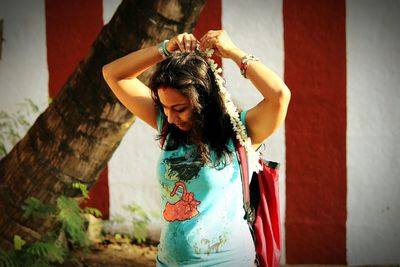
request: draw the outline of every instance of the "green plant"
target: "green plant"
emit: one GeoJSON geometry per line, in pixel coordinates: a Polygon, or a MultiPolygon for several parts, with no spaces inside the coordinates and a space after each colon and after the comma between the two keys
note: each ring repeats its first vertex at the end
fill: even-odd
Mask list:
{"type": "Polygon", "coordinates": [[[132,217],[131,218],[133,236],[135,239],[139,244],[146,241],[146,240],[148,233],[148,225],[151,221],[149,216],[147,215],[145,211],[141,206],[134,203],[123,207],[128,211],[129,211],[132,217]]]}
{"type": "Polygon", "coordinates": [[[13,113],[9,113],[4,111],[0,111],[0,158],[4,157],[8,152],[21,138],[20,134],[24,133],[28,130],[31,125],[28,121],[28,116],[35,115],[39,113],[39,109],[37,105],[30,99],[24,98],[24,101],[17,103],[17,111],[13,113]]]}
{"type": "Polygon", "coordinates": [[[113,226],[118,225],[125,223],[126,219],[126,218],[121,215],[117,214],[115,214],[108,220],[103,221],[102,224],[103,224],[102,233],[104,235],[106,235],[110,233],[113,226]]]}
{"type": "MultiPolygon", "coordinates": [[[[151,221],[151,219],[155,219],[159,217],[158,213],[152,211],[148,212],[144,210],[145,209],[136,203],[132,203],[132,204],[122,207],[129,212],[130,216],[130,222],[132,227],[132,231],[120,232],[114,235],[115,240],[118,241],[125,240],[128,236],[130,240],[135,240],[139,245],[147,240],[148,232],[148,226],[151,221]]],[[[103,234],[107,234],[111,232],[111,228],[114,226],[124,224],[128,219],[118,214],[113,216],[110,220],[103,222],[103,234]]]]}
{"type": "MultiPolygon", "coordinates": [[[[41,220],[48,220],[55,219],[57,223],[55,228],[43,236],[41,240],[29,244],[18,235],[14,235],[14,248],[8,251],[0,250],[0,267],[6,267],[33,266],[42,267],[64,262],[67,257],[71,259],[66,243],[83,249],[88,250],[92,245],[86,234],[85,219],[83,215],[86,211],[101,216],[101,212],[93,208],[89,208],[81,209],[74,198],[63,196],[58,196],[55,206],[48,205],[33,197],[26,199],[22,208],[24,212],[23,216],[27,218],[31,218],[36,221],[41,220]]],[[[80,183],[76,183],[72,187],[79,189],[84,197],[88,198],[86,186],[80,183]]]]}

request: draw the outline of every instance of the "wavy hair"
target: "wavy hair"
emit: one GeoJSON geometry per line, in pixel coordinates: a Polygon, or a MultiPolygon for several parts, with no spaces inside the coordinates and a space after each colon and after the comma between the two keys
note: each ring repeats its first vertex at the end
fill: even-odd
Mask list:
{"type": "Polygon", "coordinates": [[[209,165],[212,161],[211,156],[211,150],[215,151],[217,156],[216,161],[212,166],[216,168],[222,163],[222,168],[226,166],[232,159],[232,152],[228,146],[229,140],[235,136],[234,132],[230,123],[229,115],[225,112],[225,106],[213,73],[204,55],[197,51],[195,52],[177,52],[158,64],[154,73],[150,81],[150,85],[152,97],[163,118],[165,124],[159,138],[166,140],[168,135],[168,141],[165,148],[167,150],[173,150],[183,143],[197,144],[198,153],[201,159],[209,165]],[[190,100],[193,110],[193,127],[188,131],[183,131],[173,124],[168,123],[166,116],[163,111],[162,105],[159,98],[158,91],[159,87],[169,87],[177,90],[190,100]]]}

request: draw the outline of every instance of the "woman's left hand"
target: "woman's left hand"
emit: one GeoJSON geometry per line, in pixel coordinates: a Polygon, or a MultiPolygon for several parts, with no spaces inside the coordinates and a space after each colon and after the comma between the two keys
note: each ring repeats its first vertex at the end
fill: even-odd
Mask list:
{"type": "Polygon", "coordinates": [[[226,58],[231,58],[236,51],[239,50],[238,48],[232,41],[226,32],[227,31],[221,30],[210,30],[200,38],[200,49],[204,51],[205,49],[210,48],[214,49],[215,54],[221,57],[226,58]]]}

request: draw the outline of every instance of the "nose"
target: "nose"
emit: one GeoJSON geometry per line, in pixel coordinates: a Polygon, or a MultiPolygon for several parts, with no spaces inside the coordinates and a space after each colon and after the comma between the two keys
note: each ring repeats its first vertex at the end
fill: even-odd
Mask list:
{"type": "Polygon", "coordinates": [[[165,113],[167,117],[167,120],[169,124],[173,124],[175,122],[176,116],[173,111],[169,110],[165,110],[165,113]]]}

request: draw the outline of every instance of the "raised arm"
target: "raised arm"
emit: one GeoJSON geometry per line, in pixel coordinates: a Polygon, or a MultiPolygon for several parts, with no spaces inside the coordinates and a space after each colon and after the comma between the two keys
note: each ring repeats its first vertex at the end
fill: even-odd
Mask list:
{"type": "MultiPolygon", "coordinates": [[[[150,89],[137,78],[140,74],[153,65],[161,61],[163,58],[158,49],[158,45],[139,50],[131,53],[103,66],[102,72],[105,80],[113,92],[123,105],[134,114],[155,129],[157,128],[156,119],[156,109],[150,93],[150,89]]],[[[166,43],[166,48],[168,52],[172,52],[178,50],[195,49],[196,40],[193,35],[184,33],[176,36],[166,43]]]]}
{"type": "MultiPolygon", "coordinates": [[[[253,146],[257,147],[277,130],[281,125],[285,118],[290,100],[291,94],[289,89],[279,76],[261,62],[259,61],[250,61],[246,70],[246,76],[261,93],[264,99],[248,111],[246,117],[246,126],[250,137],[251,137],[253,146]]],[[[210,31],[200,39],[200,43],[201,49],[209,48],[213,48],[218,56],[232,59],[240,68],[242,59],[247,54],[236,46],[231,40],[225,31],[210,31]]]]}

